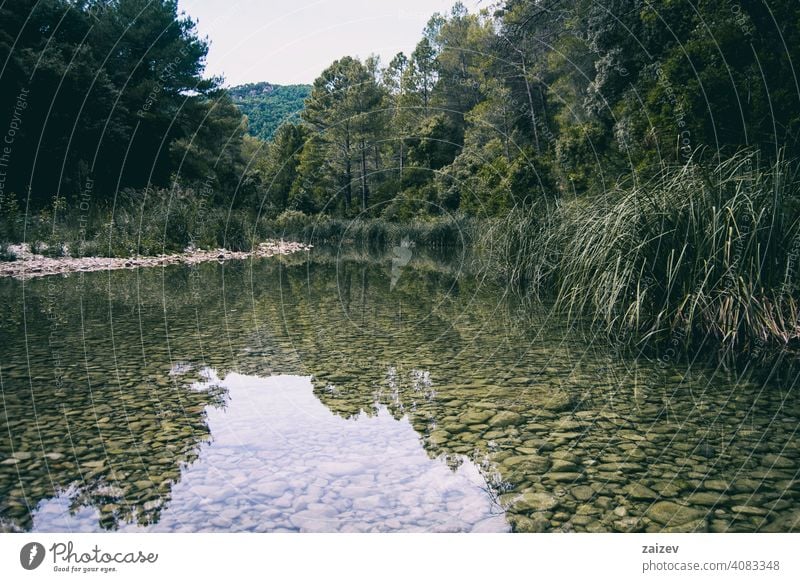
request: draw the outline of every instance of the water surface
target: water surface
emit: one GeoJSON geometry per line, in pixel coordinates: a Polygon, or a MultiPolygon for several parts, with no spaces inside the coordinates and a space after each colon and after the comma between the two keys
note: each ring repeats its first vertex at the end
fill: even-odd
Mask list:
{"type": "Polygon", "coordinates": [[[0,320],[0,530],[63,531],[788,531],[800,529],[799,440],[800,402],[793,379],[777,381],[703,365],[618,355],[603,341],[571,328],[549,310],[524,307],[503,288],[471,275],[458,256],[447,261],[402,249],[385,257],[317,251],[283,259],[59,276],[30,281],[0,280],[0,293],[8,305],[0,320]]]}

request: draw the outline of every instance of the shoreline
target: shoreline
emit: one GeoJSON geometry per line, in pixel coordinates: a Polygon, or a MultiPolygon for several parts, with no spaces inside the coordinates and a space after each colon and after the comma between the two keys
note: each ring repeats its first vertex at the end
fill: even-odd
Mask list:
{"type": "Polygon", "coordinates": [[[213,261],[244,260],[250,258],[265,258],[312,250],[313,246],[295,242],[270,240],[259,244],[252,251],[230,251],[226,249],[203,250],[199,249],[182,253],[153,256],[143,256],[124,258],[102,257],[67,257],[53,258],[31,253],[25,245],[16,245],[17,260],[0,262],[0,277],[10,277],[18,279],[27,279],[54,275],[112,270],[132,269],[183,264],[190,265],[213,261]]]}

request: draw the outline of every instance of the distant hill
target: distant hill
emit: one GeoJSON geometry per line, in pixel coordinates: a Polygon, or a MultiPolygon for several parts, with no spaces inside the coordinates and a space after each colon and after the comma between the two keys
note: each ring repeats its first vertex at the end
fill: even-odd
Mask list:
{"type": "Polygon", "coordinates": [[[249,131],[252,135],[266,140],[270,140],[279,126],[287,121],[296,119],[304,107],[304,101],[311,91],[311,85],[289,85],[283,86],[262,82],[247,84],[231,88],[228,91],[233,100],[239,107],[243,114],[247,115],[249,120],[249,131]]]}

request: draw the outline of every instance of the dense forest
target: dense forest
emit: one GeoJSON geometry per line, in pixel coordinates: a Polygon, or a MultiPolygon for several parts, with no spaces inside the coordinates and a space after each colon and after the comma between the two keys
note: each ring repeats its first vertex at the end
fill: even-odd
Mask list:
{"type": "Polygon", "coordinates": [[[284,123],[297,120],[311,89],[310,85],[276,85],[263,82],[242,85],[228,89],[228,93],[242,112],[247,118],[248,131],[252,136],[268,141],[272,139],[278,127],[284,123]]]}
{"type": "Polygon", "coordinates": [[[392,223],[479,220],[475,243],[494,272],[537,294],[548,292],[572,312],[590,313],[611,332],[634,330],[647,336],[680,333],[687,344],[697,336],[758,351],[766,342],[792,343],[800,339],[797,304],[800,207],[794,161],[800,148],[800,84],[794,65],[800,57],[800,5],[794,0],[576,0],[507,0],[473,15],[459,2],[446,14],[433,14],[412,54],[397,54],[388,63],[343,55],[316,78],[299,117],[270,129],[303,89],[294,88],[267,109],[256,103],[266,84],[222,91],[221,80],[202,77],[207,45],[174,0],[24,0],[0,5],[0,58],[3,62],[0,117],[9,121],[0,185],[4,238],[31,237],[31,216],[55,232],[60,224],[82,219],[83,205],[93,213],[81,236],[106,236],[110,253],[146,252],[193,243],[242,246],[263,233],[261,220],[282,228],[356,219],[392,223]]]}
{"type": "Polygon", "coordinates": [[[123,0],[119,1],[22,0],[0,4],[0,59],[3,63],[0,116],[13,126],[2,196],[6,213],[16,205],[38,209],[54,204],[68,207],[77,203],[87,190],[95,201],[112,199],[118,189],[168,185],[175,176],[204,181],[210,175],[219,187],[233,193],[245,166],[239,150],[244,130],[240,113],[220,88],[220,80],[202,78],[207,43],[197,37],[192,20],[178,14],[176,1],[123,0]]]}
{"type": "Polygon", "coordinates": [[[508,1],[494,13],[470,14],[458,3],[448,15],[434,15],[412,55],[399,54],[385,65],[372,57],[363,62],[347,56],[335,62],[316,80],[301,122],[283,127],[268,155],[272,167],[282,166],[268,195],[271,202],[282,208],[287,191],[289,206],[307,212],[382,214],[391,218],[459,210],[489,217],[540,198],[601,194],[626,177],[636,181],[655,175],[666,164],[723,158],[748,147],[757,148],[765,158],[775,159],[783,147],[791,156],[797,152],[800,115],[797,78],[792,67],[798,56],[797,25],[800,9],[795,2],[746,3],[618,0],[608,2],[508,1]]]}
{"type": "Polygon", "coordinates": [[[16,133],[5,159],[4,203],[43,208],[59,197],[73,204],[91,180],[93,198],[108,199],[119,189],[212,183],[224,203],[249,204],[265,202],[270,209],[348,215],[357,212],[395,217],[459,210],[476,215],[494,215],[540,198],[605,193],[623,178],[638,180],[654,175],[666,164],[728,157],[746,147],[756,148],[765,160],[797,154],[800,123],[799,86],[793,63],[798,59],[800,6],[790,0],[729,2],[611,0],[607,2],[509,1],[474,15],[458,3],[447,15],[433,15],[412,55],[398,54],[388,63],[342,56],[316,79],[301,120],[292,120],[274,133],[274,124],[300,110],[305,86],[275,87],[262,83],[222,91],[220,79],[202,78],[207,45],[174,0],[22,0],[0,6],[0,58],[4,62],[0,110],[16,133]],[[274,139],[272,144],[247,142],[245,125],[235,103],[246,111],[252,134],[274,139]]]}

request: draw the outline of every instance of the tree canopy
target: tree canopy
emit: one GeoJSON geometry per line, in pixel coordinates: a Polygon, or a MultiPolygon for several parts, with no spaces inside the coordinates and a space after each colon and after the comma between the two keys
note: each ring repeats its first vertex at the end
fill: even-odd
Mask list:
{"type": "Polygon", "coordinates": [[[776,158],[780,149],[797,156],[800,115],[800,85],[794,64],[800,56],[800,5],[790,0],[747,1],[734,4],[706,1],[578,0],[506,0],[493,12],[470,13],[458,2],[449,13],[433,15],[411,55],[399,54],[383,65],[374,56],[362,62],[347,56],[334,63],[315,83],[300,124],[309,128],[307,147],[296,150],[298,174],[287,203],[301,199],[305,210],[405,217],[458,210],[479,215],[494,215],[537,198],[599,194],[621,180],[644,180],[666,165],[694,159],[721,159],[747,147],[759,150],[765,160],[776,158]],[[359,194],[361,205],[350,199],[359,194]]]}
{"type": "Polygon", "coordinates": [[[304,107],[305,100],[309,95],[312,88],[308,85],[290,85],[282,86],[263,82],[243,85],[234,87],[227,91],[241,111],[247,116],[249,134],[263,140],[271,140],[280,126],[288,122],[297,122],[300,114],[304,107]]]}
{"type": "Polygon", "coordinates": [[[481,216],[496,215],[539,198],[599,194],[621,180],[643,180],[667,164],[729,156],[744,148],[758,149],[765,160],[777,158],[781,149],[796,157],[800,143],[800,83],[795,65],[800,55],[800,5],[793,0],[743,0],[735,4],[708,0],[536,0],[507,0],[473,15],[459,2],[446,14],[433,14],[411,54],[398,54],[388,62],[344,56],[332,63],[310,87],[251,84],[223,92],[219,80],[202,77],[208,45],[173,0],[21,0],[0,5],[0,59],[3,63],[0,113],[15,124],[13,150],[4,162],[3,194],[30,192],[31,204],[47,204],[53,196],[77,196],[91,179],[97,196],[109,198],[122,187],[166,186],[172,181],[212,183],[225,203],[245,204],[275,214],[288,210],[349,216],[364,214],[399,219],[458,211],[481,216]],[[252,141],[237,105],[248,115],[251,134],[272,142],[252,141]]]}
{"type": "Polygon", "coordinates": [[[0,4],[0,78],[4,89],[0,93],[0,119],[13,120],[15,129],[7,161],[3,196],[21,196],[33,207],[49,204],[53,197],[73,197],[88,190],[103,203],[121,189],[169,185],[171,178],[203,182],[210,179],[220,188],[234,189],[245,167],[240,150],[244,128],[241,115],[220,87],[220,80],[202,78],[208,42],[198,37],[193,20],[178,12],[177,0],[21,0],[0,4]]]}

